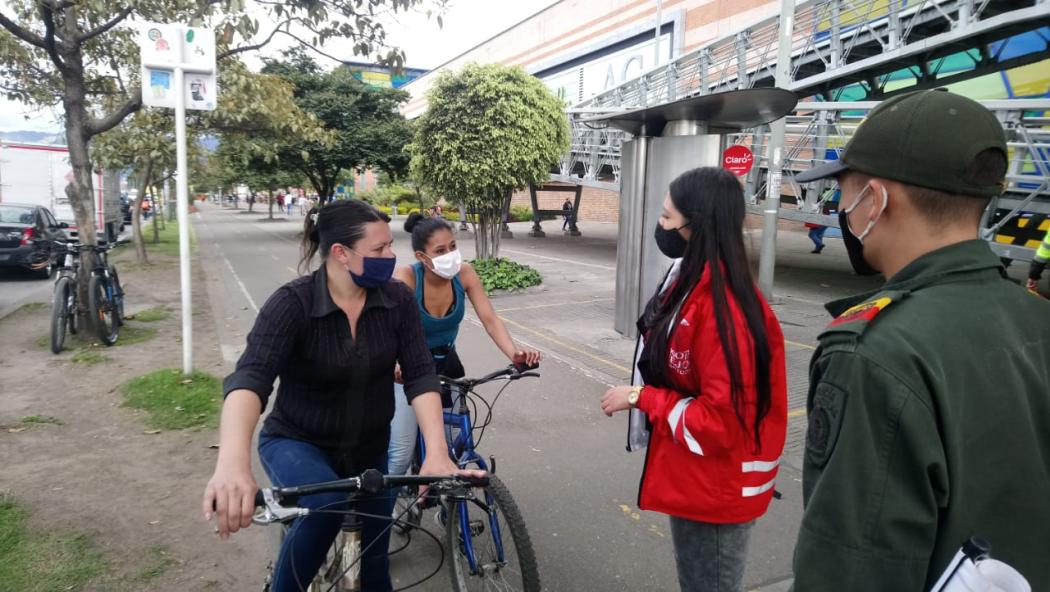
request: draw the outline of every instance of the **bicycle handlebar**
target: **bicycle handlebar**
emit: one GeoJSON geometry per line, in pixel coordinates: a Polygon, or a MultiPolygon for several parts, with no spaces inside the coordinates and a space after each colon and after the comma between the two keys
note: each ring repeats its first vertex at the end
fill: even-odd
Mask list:
{"type": "Polygon", "coordinates": [[[404,486],[429,486],[436,490],[448,490],[465,487],[486,487],[490,484],[488,476],[480,477],[401,475],[385,475],[374,469],[370,469],[356,477],[306,485],[275,488],[265,488],[255,492],[255,507],[268,507],[267,495],[279,505],[282,500],[292,500],[301,496],[336,492],[349,493],[362,492],[374,494],[386,489],[404,486]]]}
{"type": "Polygon", "coordinates": [[[530,371],[539,368],[538,364],[533,365],[521,364],[515,363],[480,378],[473,379],[469,378],[462,378],[456,379],[443,376],[439,377],[442,382],[448,384],[466,388],[468,390],[486,383],[505,377],[509,380],[516,380],[526,377],[539,377],[541,374],[530,371]]]}

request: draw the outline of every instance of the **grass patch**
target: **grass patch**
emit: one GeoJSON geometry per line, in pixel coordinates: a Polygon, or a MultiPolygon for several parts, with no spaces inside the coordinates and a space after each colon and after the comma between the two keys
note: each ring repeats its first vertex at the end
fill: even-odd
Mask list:
{"type": "Polygon", "coordinates": [[[146,550],[147,556],[145,560],[145,564],[132,578],[137,582],[144,583],[155,579],[162,575],[169,567],[175,563],[167,547],[162,545],[153,546],[146,550]]]}
{"type": "Polygon", "coordinates": [[[41,336],[37,338],[35,342],[37,346],[41,349],[48,350],[50,349],[50,333],[41,336]]]}
{"type": "Polygon", "coordinates": [[[31,415],[23,417],[20,421],[24,424],[46,424],[60,426],[65,425],[63,421],[57,418],[50,416],[31,415]]]}
{"type": "Polygon", "coordinates": [[[29,592],[40,592],[56,590],[78,590],[106,569],[106,562],[85,536],[67,532],[42,532],[28,527],[29,512],[7,495],[0,495],[0,579],[5,589],[29,592]]]}
{"type": "MultiPolygon", "coordinates": [[[[143,233],[147,250],[175,257],[179,257],[179,223],[169,221],[158,232],[159,242],[153,242],[153,234],[151,226],[143,229],[143,233]]],[[[190,244],[191,252],[196,252],[197,243],[195,234],[191,224],[190,231],[190,244]]]]}
{"type": "Polygon", "coordinates": [[[165,320],[170,317],[171,312],[167,307],[161,306],[154,307],[144,310],[130,317],[131,318],[137,321],[144,322],[155,322],[165,320]]]}
{"type": "Polygon", "coordinates": [[[217,377],[196,370],[190,378],[184,377],[179,369],[162,369],[131,380],[120,387],[124,397],[124,406],[148,412],[147,423],[151,428],[171,430],[217,426],[222,397],[221,382],[217,377]]]}
{"type": "Polygon", "coordinates": [[[118,338],[114,346],[126,346],[144,342],[154,338],[156,336],[157,330],[151,327],[140,327],[133,325],[123,325],[120,329],[118,338]]]}
{"type": "Polygon", "coordinates": [[[77,364],[94,365],[106,362],[110,360],[109,357],[101,353],[98,349],[89,346],[89,347],[79,348],[74,354],[71,359],[72,362],[77,364]]]}
{"type": "Polygon", "coordinates": [[[51,308],[49,304],[44,302],[31,302],[23,305],[19,308],[19,312],[25,312],[27,313],[47,309],[51,308]]]}

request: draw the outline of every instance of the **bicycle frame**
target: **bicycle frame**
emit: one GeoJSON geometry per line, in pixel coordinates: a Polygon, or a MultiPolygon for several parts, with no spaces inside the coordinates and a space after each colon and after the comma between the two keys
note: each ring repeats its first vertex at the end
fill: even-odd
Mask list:
{"type": "MultiPolygon", "coordinates": [[[[453,404],[453,409],[459,406],[464,412],[444,411],[443,416],[446,427],[458,428],[459,432],[448,446],[448,451],[460,469],[471,465],[475,465],[478,469],[488,472],[490,467],[476,451],[473,435],[473,427],[470,413],[465,402],[468,392],[459,392],[453,404]]],[[[467,501],[456,501],[461,506],[458,514],[463,543],[471,573],[478,573],[478,562],[473,546],[473,538],[470,534],[469,514],[466,510],[467,501]]],[[[494,540],[498,561],[502,564],[506,564],[502,534],[495,512],[488,511],[490,531],[494,540]]],[[[420,463],[426,458],[426,448],[422,434],[417,429],[417,448],[420,463]]],[[[492,501],[490,495],[486,490],[486,507],[491,509],[492,501]]]]}

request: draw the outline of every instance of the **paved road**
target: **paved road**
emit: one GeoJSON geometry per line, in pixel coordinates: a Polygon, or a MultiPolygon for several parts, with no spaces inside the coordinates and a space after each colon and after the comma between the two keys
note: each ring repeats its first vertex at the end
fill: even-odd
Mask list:
{"type": "Polygon", "coordinates": [[[20,270],[5,270],[0,270],[0,318],[4,317],[25,304],[37,302],[42,303],[50,303],[53,284],[53,279],[39,279],[28,272],[20,270]]]}
{"type": "MultiPolygon", "coordinates": [[[[501,296],[493,301],[515,337],[548,353],[541,380],[516,384],[499,400],[495,422],[486,434],[480,450],[498,457],[498,472],[522,507],[538,556],[546,590],[677,590],[667,517],[635,509],[635,500],[643,456],[624,453],[625,419],[604,417],[597,404],[607,385],[624,383],[633,344],[611,330],[615,277],[615,226],[592,225],[583,227],[584,237],[574,239],[551,233],[547,239],[527,239],[527,226],[514,226],[517,238],[504,242],[502,253],[540,269],[546,284],[521,294],[501,296]]],[[[788,447],[777,486],[785,498],[774,503],[754,531],[746,582],[749,588],[786,589],[795,534],[801,514],[800,459],[804,422],[805,370],[815,337],[826,320],[819,303],[846,293],[862,291],[876,282],[851,275],[842,245],[831,245],[822,256],[810,256],[805,237],[785,232],[778,281],[780,295],[775,305],[788,339],[792,417],[788,447]]],[[[262,216],[208,207],[194,220],[209,291],[218,318],[223,356],[228,363],[237,358],[259,307],[276,287],[297,276],[299,219],[268,221],[262,216]]],[[[459,341],[468,372],[478,374],[505,364],[473,317],[468,316],[459,341]]],[[[433,557],[416,544],[394,561],[396,578],[419,557],[433,557]]],[[[402,262],[411,260],[409,240],[395,221],[395,249],[402,262]]],[[[474,250],[471,235],[463,233],[460,247],[468,258],[474,250]]],[[[447,590],[444,573],[421,589],[447,590]]]]}

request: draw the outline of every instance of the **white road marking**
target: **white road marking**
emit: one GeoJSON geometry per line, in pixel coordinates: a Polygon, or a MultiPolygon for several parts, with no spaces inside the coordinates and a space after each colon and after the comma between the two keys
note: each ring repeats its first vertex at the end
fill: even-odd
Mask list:
{"type": "Polygon", "coordinates": [[[251,296],[245,285],[241,280],[228,259],[223,253],[222,258],[224,262],[237,282],[239,286],[253,310],[257,313],[259,312],[259,308],[254,301],[251,296]]]}
{"type": "Polygon", "coordinates": [[[578,261],[535,254],[530,252],[508,249],[501,247],[501,252],[505,252],[538,258],[548,260],[567,263],[579,266],[595,268],[612,271],[616,271],[616,267],[596,264],[586,263],[578,261]]]}

